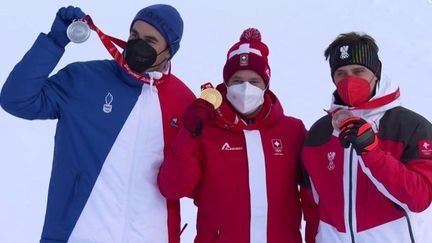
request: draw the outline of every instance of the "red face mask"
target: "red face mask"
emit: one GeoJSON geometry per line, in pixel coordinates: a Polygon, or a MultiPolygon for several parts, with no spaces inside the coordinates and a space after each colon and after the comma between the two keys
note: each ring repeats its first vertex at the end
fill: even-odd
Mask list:
{"type": "Polygon", "coordinates": [[[371,91],[370,84],[367,80],[354,76],[347,76],[347,77],[339,81],[337,85],[337,91],[340,97],[344,103],[352,107],[355,107],[368,101],[370,98],[371,91]]]}

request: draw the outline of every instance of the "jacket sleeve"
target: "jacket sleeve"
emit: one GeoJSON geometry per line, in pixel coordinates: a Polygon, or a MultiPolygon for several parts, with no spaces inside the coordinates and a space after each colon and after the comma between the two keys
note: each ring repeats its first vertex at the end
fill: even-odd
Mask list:
{"type": "Polygon", "coordinates": [[[52,40],[44,34],[40,34],[31,48],[14,68],[9,75],[2,89],[0,97],[0,104],[4,110],[16,116],[27,119],[54,119],[59,117],[60,110],[59,108],[60,104],[65,102],[69,94],[70,89],[65,81],[70,75],[69,71],[63,70],[49,78],[49,75],[57,65],[64,52],[64,48],[59,46],[52,40]]]}
{"type": "Polygon", "coordinates": [[[161,192],[167,199],[174,200],[184,197],[193,197],[196,188],[199,183],[202,174],[200,162],[199,141],[199,137],[193,137],[189,131],[184,128],[182,128],[172,143],[170,149],[161,165],[158,177],[158,184],[161,192]]]}
{"type": "Polygon", "coordinates": [[[382,193],[391,200],[403,208],[408,209],[414,212],[420,212],[428,208],[432,201],[432,148],[424,148],[421,146],[425,143],[432,145],[432,125],[426,120],[422,120],[415,127],[409,139],[405,144],[400,161],[391,154],[379,148],[361,156],[361,165],[363,170],[382,193]]]}
{"type": "Polygon", "coordinates": [[[302,146],[303,148],[307,132],[302,122],[300,122],[301,131],[300,136],[297,140],[300,142],[298,159],[299,163],[299,172],[300,178],[299,182],[300,188],[300,199],[303,217],[305,221],[305,233],[304,238],[306,243],[315,243],[315,239],[317,232],[319,221],[318,211],[318,207],[313,198],[312,185],[308,174],[305,168],[302,158],[302,146]]]}
{"type": "Polygon", "coordinates": [[[305,226],[305,239],[306,243],[315,243],[315,238],[318,230],[319,220],[319,215],[318,206],[315,201],[313,195],[312,189],[312,185],[309,177],[304,167],[305,166],[301,166],[302,174],[302,180],[300,184],[300,193],[303,216],[306,223],[305,226]]]}

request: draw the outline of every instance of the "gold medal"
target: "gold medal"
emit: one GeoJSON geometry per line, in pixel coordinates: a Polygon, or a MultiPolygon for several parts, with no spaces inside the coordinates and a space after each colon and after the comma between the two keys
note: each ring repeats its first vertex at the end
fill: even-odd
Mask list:
{"type": "Polygon", "coordinates": [[[207,101],[213,105],[215,109],[219,108],[222,103],[222,96],[220,92],[217,89],[213,88],[207,88],[201,91],[200,98],[201,98],[207,101]]]}

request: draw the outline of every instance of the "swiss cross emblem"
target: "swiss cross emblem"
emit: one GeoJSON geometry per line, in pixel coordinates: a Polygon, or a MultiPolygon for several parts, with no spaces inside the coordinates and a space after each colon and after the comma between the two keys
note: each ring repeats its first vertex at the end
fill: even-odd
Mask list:
{"type": "Polygon", "coordinates": [[[248,54],[241,54],[239,58],[240,58],[240,66],[248,66],[248,54]]]}
{"type": "Polygon", "coordinates": [[[281,153],[282,151],[283,146],[282,143],[281,139],[274,139],[270,140],[272,141],[272,146],[275,152],[277,153],[281,153]]]}
{"type": "Polygon", "coordinates": [[[432,158],[432,140],[420,140],[418,144],[419,152],[419,156],[422,158],[432,158]]]}

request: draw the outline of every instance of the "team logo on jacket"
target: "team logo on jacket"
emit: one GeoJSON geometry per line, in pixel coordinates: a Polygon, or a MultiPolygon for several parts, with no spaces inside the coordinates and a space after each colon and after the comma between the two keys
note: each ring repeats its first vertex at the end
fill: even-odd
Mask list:
{"type": "Polygon", "coordinates": [[[334,161],[336,153],[334,152],[330,152],[327,154],[328,162],[327,169],[331,171],[335,169],[335,165],[334,161]]]}
{"type": "Polygon", "coordinates": [[[432,158],[432,140],[420,140],[418,144],[419,150],[419,156],[423,158],[432,158]]]}
{"type": "Polygon", "coordinates": [[[178,128],[178,119],[179,118],[176,117],[172,118],[172,119],[170,123],[171,126],[177,128],[178,128]]]}
{"type": "Polygon", "coordinates": [[[111,93],[109,91],[105,98],[105,104],[103,106],[103,111],[106,113],[110,113],[112,111],[112,107],[111,103],[113,102],[113,97],[111,93]]]}
{"type": "Polygon", "coordinates": [[[243,147],[241,146],[234,147],[230,146],[231,145],[227,142],[225,142],[221,148],[221,150],[226,151],[242,150],[243,150],[243,147]]]}
{"type": "Polygon", "coordinates": [[[283,155],[282,151],[283,147],[281,139],[271,139],[273,150],[274,148],[275,155],[283,155]]]}

